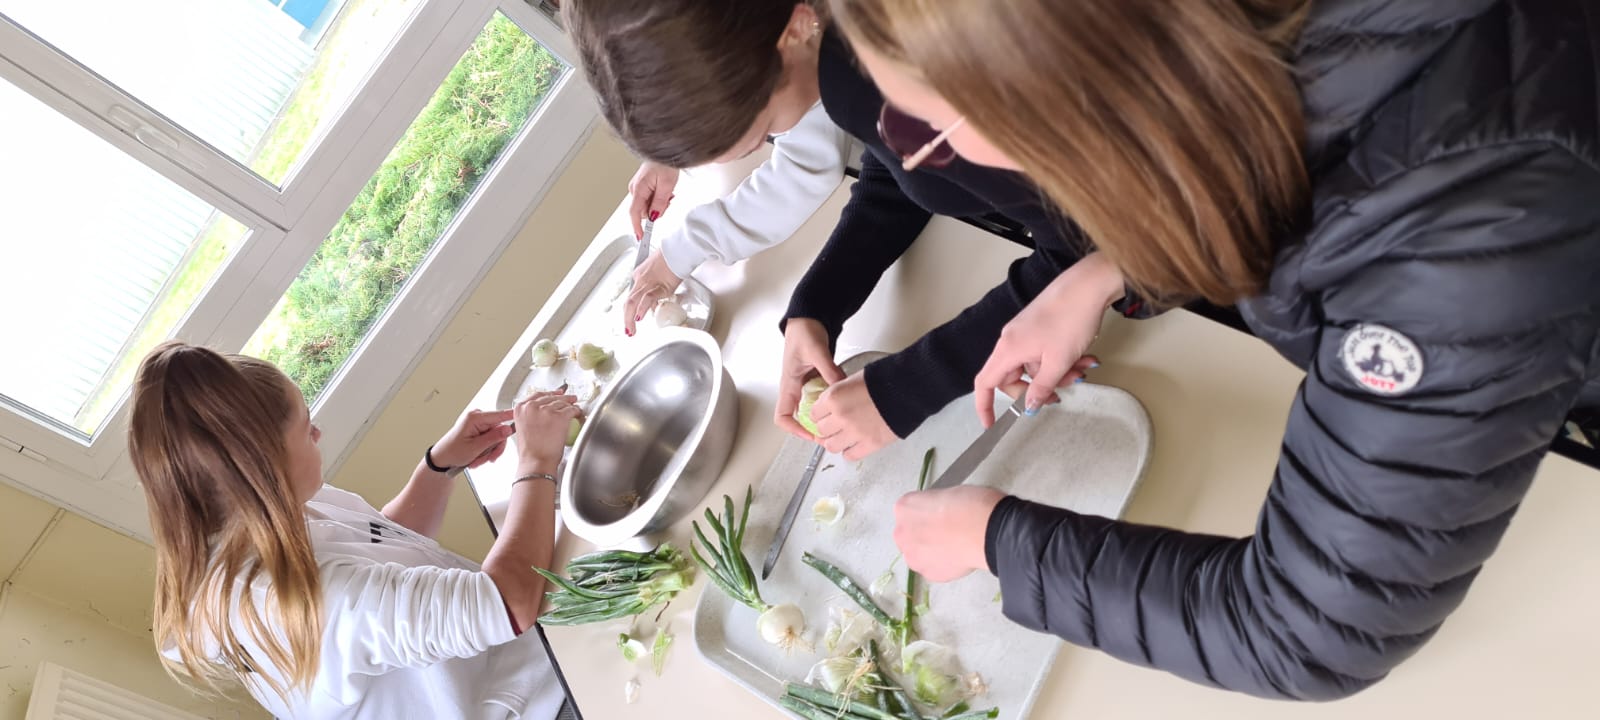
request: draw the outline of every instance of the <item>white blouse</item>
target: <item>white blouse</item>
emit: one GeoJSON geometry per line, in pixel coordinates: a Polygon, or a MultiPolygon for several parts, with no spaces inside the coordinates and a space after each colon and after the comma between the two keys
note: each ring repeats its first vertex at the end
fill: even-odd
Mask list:
{"type": "Polygon", "coordinates": [[[726,197],[690,209],[680,230],[659,239],[664,260],[676,276],[687,277],[708,259],[730,264],[747,258],[788,239],[829,198],[842,180],[855,141],[831,121],[821,102],[814,104],[791,131],[774,136],[771,156],[726,197]]]}
{"type": "MultiPolygon", "coordinates": [[[[326,485],[305,505],[311,541],[321,573],[324,625],[319,671],[309,691],[293,693],[286,701],[263,683],[249,683],[250,693],[277,718],[354,720],[408,718],[456,718],[477,720],[554,719],[565,697],[535,628],[516,637],[507,609],[492,579],[474,563],[387,519],[357,495],[326,485]]],[[[252,644],[243,626],[234,626],[253,661],[267,657],[252,644]]],[[[253,590],[263,602],[266,583],[259,580],[253,590]]],[[[275,672],[268,666],[257,672],[275,672]]]]}

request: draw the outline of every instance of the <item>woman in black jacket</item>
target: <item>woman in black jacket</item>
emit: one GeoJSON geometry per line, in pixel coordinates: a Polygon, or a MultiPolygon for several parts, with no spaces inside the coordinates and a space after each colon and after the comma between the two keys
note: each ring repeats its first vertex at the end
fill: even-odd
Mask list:
{"type": "MultiPolygon", "coordinates": [[[[935,153],[912,172],[903,167],[903,151],[889,148],[878,129],[879,123],[925,131],[921,122],[884,109],[883,98],[830,23],[824,3],[795,0],[586,0],[564,6],[564,16],[609,124],[643,159],[673,167],[690,167],[754,150],[764,133],[788,127],[772,119],[796,116],[792,88],[813,82],[831,119],[865,145],[860,175],[834,232],[794,292],[783,322],[786,342],[775,420],[783,428],[854,461],[907,434],[954,399],[966,395],[1006,322],[1080,257],[1084,244],[1023,175],[972,163],[951,153],[935,153]],[[904,349],[847,378],[833,361],[833,346],[846,322],[865,302],[883,273],[912,245],[934,213],[960,217],[1001,214],[1029,229],[1031,254],[1013,264],[1003,282],[957,316],[904,349]],[[812,409],[820,430],[816,439],[793,419],[804,381],[817,373],[833,385],[812,409]],[[793,37],[808,38],[802,47],[791,42],[793,37]]],[[[1092,361],[1085,361],[1067,376],[1077,377],[1092,361]]]]}
{"type": "Polygon", "coordinates": [[[1083,228],[1097,252],[1061,276],[1008,325],[976,385],[981,413],[994,388],[1028,377],[1031,405],[1047,398],[1095,337],[1105,304],[1132,287],[1167,304],[1197,297],[1239,305],[1253,332],[1308,372],[1290,411],[1279,464],[1252,537],[1224,538],[1090,517],[974,487],[910,494],[897,505],[895,538],[911,567],[938,581],[986,568],[1000,577],[1007,616],[1024,625],[1199,682],[1269,697],[1322,700],[1346,696],[1375,683],[1429,639],[1458,604],[1501,538],[1569,410],[1600,405],[1600,47],[1600,12],[1584,0],[1196,0],[1176,3],[1157,0],[834,0],[835,16],[890,103],[946,132],[935,143],[980,162],[1024,171],[1083,228]]]}

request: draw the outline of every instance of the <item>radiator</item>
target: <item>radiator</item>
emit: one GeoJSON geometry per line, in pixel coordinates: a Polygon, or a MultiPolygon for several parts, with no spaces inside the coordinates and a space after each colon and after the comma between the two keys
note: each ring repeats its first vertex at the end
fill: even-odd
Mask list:
{"type": "Polygon", "coordinates": [[[25,720],[205,720],[200,717],[154,701],[118,687],[47,661],[41,665],[35,680],[25,720]]]}

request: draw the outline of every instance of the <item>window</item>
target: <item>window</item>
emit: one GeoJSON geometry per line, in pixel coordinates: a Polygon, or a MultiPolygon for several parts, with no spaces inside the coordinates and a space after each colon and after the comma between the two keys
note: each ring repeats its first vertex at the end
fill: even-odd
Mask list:
{"type": "Polygon", "coordinates": [[[275,184],[281,184],[350,97],[419,4],[419,0],[304,0],[281,8],[265,0],[162,0],[155,2],[128,2],[124,0],[0,0],[0,12],[219,151],[275,184]]]}
{"type": "Polygon", "coordinates": [[[345,456],[374,407],[380,406],[528,215],[595,123],[592,100],[581,82],[571,82],[567,44],[551,18],[523,0],[149,0],[137,4],[106,0],[0,0],[0,151],[16,169],[0,182],[8,200],[0,257],[16,281],[0,288],[0,298],[13,308],[12,337],[28,339],[0,357],[0,475],[62,505],[138,535],[146,522],[122,452],[127,391],[140,358],[155,344],[175,336],[225,350],[248,349],[281,363],[315,399],[319,422],[342,429],[324,436],[324,454],[331,467],[345,456]]]}
{"type": "Polygon", "coordinates": [[[317,398],[428,254],[496,160],[566,69],[550,52],[499,13],[452,70],[448,78],[366,186],[246,346],[245,353],[271,360],[297,381],[307,399],[317,398]]]}
{"type": "Polygon", "coordinates": [[[0,81],[0,107],[4,107],[9,132],[0,135],[0,153],[11,167],[29,170],[0,174],[0,196],[7,199],[4,240],[0,247],[0,267],[29,269],[11,275],[0,286],[0,305],[9,309],[10,337],[27,341],[34,351],[0,353],[0,393],[75,437],[87,441],[103,423],[113,401],[111,388],[128,386],[128,356],[169,336],[224,260],[249,232],[243,224],[138,162],[10,84],[0,81]]]}

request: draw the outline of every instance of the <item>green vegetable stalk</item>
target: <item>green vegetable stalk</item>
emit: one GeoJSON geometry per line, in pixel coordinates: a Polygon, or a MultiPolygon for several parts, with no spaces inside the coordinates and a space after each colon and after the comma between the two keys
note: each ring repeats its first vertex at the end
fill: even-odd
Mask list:
{"type": "Polygon", "coordinates": [[[855,602],[894,636],[897,640],[909,637],[911,631],[905,620],[892,617],[871,598],[870,594],[838,568],[827,561],[817,557],[809,552],[805,552],[802,557],[804,563],[814,568],[855,602]]]}
{"type": "Polygon", "coordinates": [[[706,521],[716,535],[717,542],[712,544],[696,521],[691,523],[694,536],[691,540],[691,553],[697,564],[704,569],[715,584],[735,600],[759,612],[764,612],[772,607],[761,598],[752,567],[742,552],[742,541],[754,492],[748,488],[742,512],[736,517],[731,497],[724,495],[724,515],[720,520],[709,508],[704,511],[706,521]],[[705,549],[704,557],[695,543],[696,539],[705,549]]]}
{"type": "MultiPolygon", "coordinates": [[[[896,638],[900,645],[904,646],[910,641],[910,637],[914,630],[914,624],[917,607],[915,601],[919,576],[908,564],[905,590],[904,607],[902,618],[902,635],[896,638]]],[[[917,488],[919,492],[926,488],[929,481],[935,458],[935,448],[929,448],[925,453],[920,472],[917,488]]]]}
{"type": "Polygon", "coordinates": [[[614,550],[594,553],[573,559],[565,566],[569,578],[564,578],[541,568],[533,568],[555,588],[545,594],[552,608],[537,620],[546,626],[570,626],[612,620],[635,615],[668,602],[693,583],[693,568],[683,554],[666,543],[647,553],[614,550]]]}
{"type": "Polygon", "coordinates": [[[802,611],[792,604],[771,605],[762,599],[753,569],[742,551],[742,545],[754,492],[748,486],[742,513],[736,513],[731,497],[724,496],[724,515],[719,519],[709,508],[704,511],[705,518],[717,541],[709,540],[697,522],[692,522],[691,555],[711,578],[713,583],[732,598],[758,612],[757,630],[763,639],[786,650],[807,645],[804,639],[805,621],[802,611]],[[704,556],[696,543],[703,545],[704,556]]]}
{"type": "Polygon", "coordinates": [[[887,692],[891,703],[898,706],[906,716],[921,720],[907,692],[897,683],[890,678],[885,669],[887,666],[883,663],[882,656],[878,649],[877,642],[873,640],[868,642],[868,650],[870,659],[879,672],[876,679],[887,692]]]}

